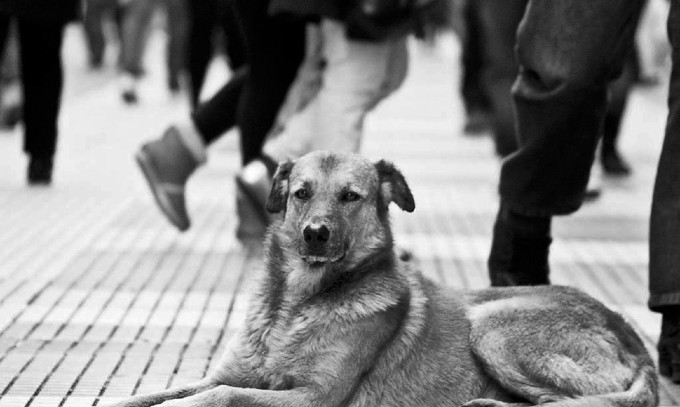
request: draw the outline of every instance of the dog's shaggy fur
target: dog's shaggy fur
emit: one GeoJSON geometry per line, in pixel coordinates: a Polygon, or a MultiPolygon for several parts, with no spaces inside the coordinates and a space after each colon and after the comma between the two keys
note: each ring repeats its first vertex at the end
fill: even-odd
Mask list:
{"type": "Polygon", "coordinates": [[[415,406],[517,406],[521,405],[646,407],[658,405],[657,379],[651,359],[633,329],[619,316],[579,290],[565,287],[528,287],[464,292],[443,288],[427,280],[395,254],[388,217],[390,201],[409,212],[415,209],[414,200],[402,174],[386,161],[372,163],[357,156],[317,152],[278,167],[267,209],[284,214],[270,229],[266,244],[266,273],[243,330],[234,337],[217,369],[200,383],[128,400],[122,406],[184,406],[415,406]]]}

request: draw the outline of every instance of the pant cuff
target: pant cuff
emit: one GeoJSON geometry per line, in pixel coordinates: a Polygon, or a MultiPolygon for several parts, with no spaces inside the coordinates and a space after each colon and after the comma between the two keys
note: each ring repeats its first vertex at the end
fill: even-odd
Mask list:
{"type": "Polygon", "coordinates": [[[649,309],[655,312],[663,312],[665,308],[669,307],[673,307],[677,308],[680,304],[680,292],[671,292],[673,293],[656,294],[652,294],[649,299],[648,304],[649,309]]]}

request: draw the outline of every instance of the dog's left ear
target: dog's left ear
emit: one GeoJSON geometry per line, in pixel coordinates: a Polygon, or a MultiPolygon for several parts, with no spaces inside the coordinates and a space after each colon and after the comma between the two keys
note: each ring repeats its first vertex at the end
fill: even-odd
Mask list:
{"type": "Polygon", "coordinates": [[[279,165],[274,175],[272,187],[269,197],[266,203],[266,210],[272,213],[278,213],[284,210],[286,207],[289,189],[289,177],[294,165],[292,161],[287,161],[279,164],[279,165]]]}
{"type": "Polygon", "coordinates": [[[403,211],[412,212],[415,210],[415,201],[408,185],[404,177],[398,169],[391,163],[384,160],[380,160],[375,165],[379,176],[380,186],[380,194],[383,201],[387,205],[391,202],[395,202],[403,211]]]}

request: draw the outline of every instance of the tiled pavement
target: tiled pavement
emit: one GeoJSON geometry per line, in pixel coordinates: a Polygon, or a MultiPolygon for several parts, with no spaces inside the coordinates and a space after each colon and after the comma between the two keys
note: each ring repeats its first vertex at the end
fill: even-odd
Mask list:
{"type": "MultiPolygon", "coordinates": [[[[149,75],[139,107],[125,108],[118,100],[112,72],[87,73],[78,28],[70,29],[66,50],[68,74],[55,186],[47,189],[29,189],[24,186],[24,165],[18,133],[0,134],[0,406],[97,406],[131,394],[147,392],[201,378],[244,315],[250,279],[261,267],[261,256],[240,246],[234,238],[234,175],[239,163],[235,134],[212,148],[209,164],[192,179],[187,195],[195,226],[186,234],[176,233],[157,212],[131,157],[139,142],[157,134],[169,121],[186,113],[184,100],[170,98],[164,90],[160,50],[163,37],[156,35],[151,46],[149,75]]],[[[461,106],[456,96],[456,44],[450,40],[435,51],[413,47],[411,73],[403,89],[378,109],[368,122],[363,150],[368,156],[390,158],[402,169],[415,193],[417,209],[413,214],[393,213],[398,244],[412,249],[425,273],[442,283],[471,288],[488,286],[485,264],[496,203],[497,164],[489,139],[461,136],[461,106]]],[[[554,282],[579,286],[624,314],[638,329],[651,350],[659,330],[659,317],[646,310],[647,224],[653,175],[660,145],[665,112],[663,89],[643,89],[636,91],[625,123],[622,144],[636,171],[631,179],[603,181],[604,195],[599,201],[585,206],[577,215],[556,221],[552,258],[554,282]]],[[[680,388],[663,382],[663,405],[680,405],[680,388]]],[[[219,72],[211,82],[219,83],[219,72]]]]}

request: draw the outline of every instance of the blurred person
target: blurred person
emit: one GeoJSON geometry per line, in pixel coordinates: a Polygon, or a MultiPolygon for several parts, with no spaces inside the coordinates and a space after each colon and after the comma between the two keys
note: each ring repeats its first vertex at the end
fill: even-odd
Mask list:
{"type": "Polygon", "coordinates": [[[138,102],[138,81],[144,75],[143,60],[154,11],[161,5],[165,8],[166,16],[166,29],[168,34],[166,60],[167,72],[167,87],[173,93],[177,93],[180,89],[180,75],[185,66],[185,54],[187,30],[187,20],[184,0],[122,0],[124,7],[123,11],[122,24],[120,65],[122,70],[120,79],[121,97],[125,103],[132,104],[138,102]]]}
{"type": "Polygon", "coordinates": [[[489,129],[490,123],[490,102],[482,80],[484,64],[484,55],[483,51],[484,41],[478,6],[474,0],[468,0],[461,3],[459,10],[462,15],[462,21],[463,27],[459,35],[461,43],[461,63],[462,71],[460,89],[465,111],[465,121],[463,129],[466,134],[475,135],[483,133],[489,129]]]}
{"type": "Polygon", "coordinates": [[[103,65],[107,42],[104,27],[106,20],[112,20],[118,28],[118,33],[120,36],[122,13],[122,6],[119,0],[85,0],[83,22],[86,41],[88,47],[89,65],[92,69],[100,69],[103,65]]]}
{"type": "Polygon", "coordinates": [[[22,119],[22,94],[20,74],[18,40],[17,35],[16,24],[11,23],[4,51],[0,65],[0,129],[12,129],[22,119]]]}
{"type": "Polygon", "coordinates": [[[209,64],[215,51],[216,38],[217,29],[222,35],[221,41],[224,45],[228,65],[232,72],[243,66],[246,59],[242,36],[236,20],[234,5],[234,0],[207,0],[201,1],[185,0],[187,9],[189,13],[189,30],[187,44],[187,70],[190,81],[190,99],[192,108],[197,108],[209,64]]]}
{"type": "Polygon", "coordinates": [[[234,0],[235,11],[244,42],[246,53],[246,64],[235,72],[227,83],[209,100],[199,105],[190,117],[169,127],[160,138],[143,144],[137,154],[137,159],[159,207],[170,222],[182,232],[190,227],[190,220],[186,208],[184,191],[187,180],[196,169],[207,160],[205,148],[234,126],[239,127],[242,164],[246,164],[260,156],[263,141],[273,126],[278,112],[296,75],[304,55],[305,43],[305,21],[272,16],[268,12],[269,0],[234,0]]]}
{"type": "Polygon", "coordinates": [[[5,50],[11,23],[15,22],[18,32],[20,67],[23,95],[24,150],[29,156],[28,175],[28,185],[49,185],[52,180],[53,161],[56,150],[58,130],[58,120],[63,81],[61,50],[65,27],[68,22],[76,18],[80,4],[78,0],[0,0],[0,46],[5,50]]]}

